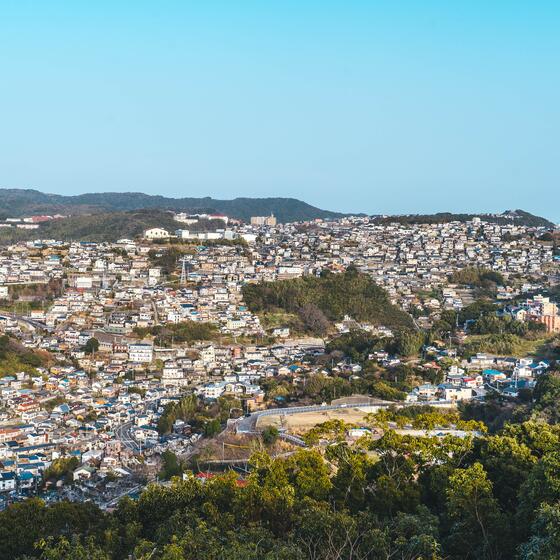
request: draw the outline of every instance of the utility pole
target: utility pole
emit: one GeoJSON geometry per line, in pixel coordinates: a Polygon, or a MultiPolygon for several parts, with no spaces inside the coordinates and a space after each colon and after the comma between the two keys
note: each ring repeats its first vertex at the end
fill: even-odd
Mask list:
{"type": "Polygon", "coordinates": [[[181,261],[182,263],[182,268],[181,272],[180,283],[181,285],[185,285],[186,283],[187,274],[186,271],[186,257],[183,257],[181,261]]]}

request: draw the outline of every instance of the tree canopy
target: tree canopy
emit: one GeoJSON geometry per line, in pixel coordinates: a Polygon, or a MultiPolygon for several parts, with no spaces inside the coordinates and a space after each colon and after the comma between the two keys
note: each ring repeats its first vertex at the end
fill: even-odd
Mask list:
{"type": "Polygon", "coordinates": [[[341,320],[347,315],[356,320],[397,329],[413,329],[414,325],[410,316],[399,308],[391,303],[385,290],[378,286],[370,276],[359,272],[350,266],[344,273],[331,273],[325,270],[320,277],[309,276],[288,280],[245,285],[243,289],[244,298],[251,311],[258,313],[280,309],[286,312],[299,314],[309,332],[323,334],[327,331],[330,322],[341,320]]]}
{"type": "Polygon", "coordinates": [[[162,560],[179,558],[189,560],[240,559],[330,560],[345,559],[468,560],[474,558],[493,560],[551,560],[560,554],[560,452],[560,427],[537,420],[508,424],[492,436],[479,429],[479,437],[415,437],[393,431],[388,425],[407,422],[418,428],[451,425],[472,429],[482,427],[478,424],[467,424],[456,411],[443,411],[417,406],[405,411],[389,410],[375,414],[365,422],[382,430],[380,438],[366,435],[350,446],[344,436],[349,426],[339,421],[327,421],[310,434],[309,443],[315,446],[277,459],[260,450],[251,457],[251,472],[243,477],[232,471],[200,479],[188,473],[185,479],[172,477],[188,470],[171,454],[166,455],[162,477],[171,479],[171,485],[150,484],[137,501],[125,497],[113,513],[104,513],[91,504],[62,502],[48,506],[36,498],[10,506],[0,514],[0,560],[78,559],[117,560],[124,558],[162,560]],[[326,437],[328,445],[316,445],[326,437]]]}

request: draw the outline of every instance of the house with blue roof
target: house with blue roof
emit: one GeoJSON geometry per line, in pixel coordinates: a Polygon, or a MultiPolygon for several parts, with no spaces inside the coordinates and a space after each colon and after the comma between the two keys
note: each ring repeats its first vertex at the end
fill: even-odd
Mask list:
{"type": "Polygon", "coordinates": [[[17,476],[19,488],[23,490],[32,488],[35,483],[36,478],[32,471],[24,470],[17,476]]]}
{"type": "Polygon", "coordinates": [[[5,492],[14,491],[16,488],[16,477],[15,473],[6,471],[0,471],[0,492],[5,492]]]}
{"type": "Polygon", "coordinates": [[[69,414],[70,412],[70,406],[66,403],[62,403],[54,408],[53,411],[54,413],[65,414],[69,414]]]}
{"type": "Polygon", "coordinates": [[[505,379],[507,378],[506,374],[498,370],[492,369],[487,369],[483,370],[482,374],[485,380],[490,383],[505,379]]]}

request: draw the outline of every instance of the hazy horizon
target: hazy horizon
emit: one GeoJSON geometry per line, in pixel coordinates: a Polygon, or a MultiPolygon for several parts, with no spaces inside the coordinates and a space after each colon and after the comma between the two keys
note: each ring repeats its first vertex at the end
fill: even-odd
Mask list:
{"type": "Polygon", "coordinates": [[[365,2],[358,0],[267,3],[217,1],[107,2],[79,4],[61,0],[43,3],[7,0],[0,9],[0,66],[4,83],[0,95],[3,133],[0,137],[0,184],[8,188],[30,188],[61,194],[134,191],[177,197],[294,197],[324,209],[368,213],[498,212],[518,207],[560,223],[557,192],[560,181],[558,150],[560,75],[554,70],[560,59],[560,5],[538,1],[529,4],[470,2],[365,2]]]}

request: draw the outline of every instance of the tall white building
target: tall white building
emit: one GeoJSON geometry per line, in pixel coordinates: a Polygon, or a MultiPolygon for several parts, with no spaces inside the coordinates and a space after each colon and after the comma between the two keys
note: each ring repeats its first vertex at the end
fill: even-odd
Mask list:
{"type": "Polygon", "coordinates": [[[141,343],[135,344],[129,344],[128,347],[129,361],[135,363],[151,363],[153,358],[153,347],[151,344],[141,343]]]}

